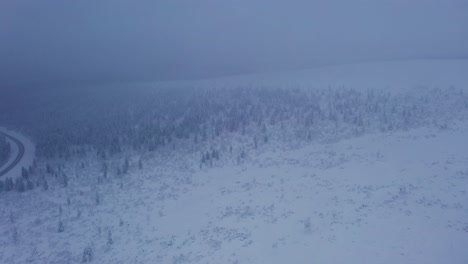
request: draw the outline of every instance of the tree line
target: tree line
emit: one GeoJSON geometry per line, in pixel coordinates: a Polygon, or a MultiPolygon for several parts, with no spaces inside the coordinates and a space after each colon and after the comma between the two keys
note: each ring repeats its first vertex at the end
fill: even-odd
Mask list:
{"type": "Polygon", "coordinates": [[[71,95],[69,91],[55,91],[53,97],[49,94],[36,94],[34,98],[22,100],[28,103],[28,110],[13,107],[8,115],[0,115],[0,121],[21,127],[33,136],[37,144],[37,156],[45,158],[66,158],[83,155],[92,150],[104,157],[115,155],[129,149],[140,151],[157,151],[160,147],[170,146],[174,147],[192,145],[199,146],[204,163],[212,159],[211,150],[202,146],[216,139],[236,134],[250,139],[254,147],[278,138],[309,141],[324,137],[354,136],[373,131],[389,131],[407,129],[430,123],[444,123],[466,112],[468,105],[468,97],[462,90],[454,88],[421,88],[401,93],[390,93],[384,90],[361,90],[339,87],[322,89],[262,87],[247,86],[222,88],[214,87],[159,87],[144,89],[125,89],[75,90],[71,95]]]}

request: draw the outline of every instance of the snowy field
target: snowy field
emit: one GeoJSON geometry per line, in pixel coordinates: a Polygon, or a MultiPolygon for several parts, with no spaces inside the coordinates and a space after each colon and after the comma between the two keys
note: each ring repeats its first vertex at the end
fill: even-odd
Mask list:
{"type": "MultiPolygon", "coordinates": [[[[77,263],[86,262],[107,264],[122,263],[422,263],[468,263],[468,120],[465,105],[453,120],[440,113],[426,113],[437,117],[434,122],[404,130],[376,131],[330,140],[316,140],[286,143],[272,136],[268,143],[248,150],[241,161],[236,156],[240,148],[246,146],[241,137],[225,137],[219,141],[232,143],[234,151],[225,150],[222,156],[210,166],[200,166],[200,152],[176,152],[169,146],[154,152],[139,153],[135,151],[124,153],[130,156],[128,174],[116,173],[125,157],[119,155],[105,159],[107,168],[103,178],[103,159],[92,152],[85,157],[66,160],[40,159],[36,174],[45,175],[37,188],[23,193],[0,192],[0,263],[77,263]]],[[[379,77],[373,69],[370,86],[386,90],[392,79],[396,88],[424,85],[468,90],[468,76],[461,74],[461,69],[468,69],[468,63],[459,61],[442,71],[443,64],[428,64],[421,69],[418,63],[403,69],[391,63],[377,67],[395,70],[379,77]],[[405,79],[410,72],[422,80],[405,79]]],[[[343,65],[324,75],[351,86],[365,83],[364,67],[349,66],[348,71],[359,71],[355,75],[346,73],[343,65]]],[[[197,85],[216,82],[221,80],[197,81],[197,85]]],[[[229,79],[226,85],[233,85],[233,79],[229,79]]],[[[298,79],[291,77],[290,82],[295,83],[298,79]]]]}
{"type": "Polygon", "coordinates": [[[93,247],[95,263],[363,263],[466,263],[468,259],[466,248],[468,241],[468,151],[468,122],[450,125],[446,130],[424,128],[408,132],[365,136],[330,144],[315,144],[294,150],[270,149],[239,166],[228,165],[209,169],[197,170],[182,162],[171,163],[167,160],[149,159],[141,171],[133,164],[129,175],[109,180],[98,186],[87,184],[86,179],[96,173],[98,163],[89,162],[89,166],[82,169],[78,164],[75,176],[71,167],[65,170],[71,175],[70,188],[65,189],[54,185],[48,192],[38,189],[20,194],[14,193],[2,194],[0,257],[2,263],[79,263],[86,247],[93,247]],[[57,232],[60,218],[64,226],[64,232],[57,232]]]}

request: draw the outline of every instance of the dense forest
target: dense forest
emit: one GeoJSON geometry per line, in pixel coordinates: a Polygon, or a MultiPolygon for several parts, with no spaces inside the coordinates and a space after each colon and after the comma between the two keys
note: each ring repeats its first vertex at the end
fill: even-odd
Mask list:
{"type": "Polygon", "coordinates": [[[409,129],[429,123],[443,128],[449,120],[464,116],[468,106],[468,95],[461,90],[454,87],[433,88],[421,87],[399,93],[380,90],[359,90],[340,87],[329,87],[321,89],[289,89],[270,87],[235,87],[227,88],[173,87],[156,87],[134,89],[128,88],[110,89],[101,87],[96,89],[82,89],[69,92],[65,89],[43,89],[41,93],[32,91],[28,93],[12,90],[0,100],[0,123],[21,128],[33,137],[37,144],[37,155],[46,158],[59,157],[66,158],[92,150],[103,156],[113,155],[128,149],[140,151],[155,151],[166,146],[176,149],[203,151],[219,143],[217,139],[235,135],[254,148],[274,140],[301,142],[330,140],[361,135],[370,132],[409,129]],[[20,102],[25,105],[12,105],[8,102],[20,102]]]}

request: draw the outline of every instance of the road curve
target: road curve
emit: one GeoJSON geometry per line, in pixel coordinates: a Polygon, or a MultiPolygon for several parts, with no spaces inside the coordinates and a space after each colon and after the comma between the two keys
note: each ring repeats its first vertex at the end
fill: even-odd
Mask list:
{"type": "Polygon", "coordinates": [[[12,136],[0,131],[0,135],[1,134],[8,138],[12,141],[17,145],[19,150],[17,155],[13,162],[0,171],[0,177],[4,175],[12,169],[20,162],[23,157],[25,150],[23,143],[16,138],[12,136]]]}

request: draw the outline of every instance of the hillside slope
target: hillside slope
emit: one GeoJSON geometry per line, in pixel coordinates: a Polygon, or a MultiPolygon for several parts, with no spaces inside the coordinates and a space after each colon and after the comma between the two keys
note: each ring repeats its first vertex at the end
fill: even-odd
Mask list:
{"type": "Polygon", "coordinates": [[[66,120],[51,129],[45,125],[38,129],[29,128],[42,140],[41,151],[51,156],[41,155],[30,177],[34,188],[26,192],[0,192],[0,263],[252,263],[467,263],[468,225],[468,103],[467,96],[468,78],[461,69],[468,69],[468,62],[393,62],[360,66],[338,66],[280,75],[246,76],[212,80],[134,85],[150,101],[160,96],[158,88],[187,86],[194,93],[163,93],[168,108],[151,109],[159,104],[143,104],[117,93],[111,98],[92,97],[101,104],[95,109],[73,103],[63,116],[66,120]],[[147,147],[148,140],[165,132],[162,144],[153,149],[147,147]],[[116,103],[122,111],[110,116],[98,111],[116,103]],[[88,139],[99,126],[93,127],[91,121],[97,121],[98,125],[109,124],[99,137],[88,139]],[[116,136],[109,147],[100,141],[116,136]],[[324,86],[315,88],[310,82],[323,82],[324,86]],[[310,83],[296,89],[305,78],[310,83]],[[182,134],[180,138],[169,133],[182,134]]]}

